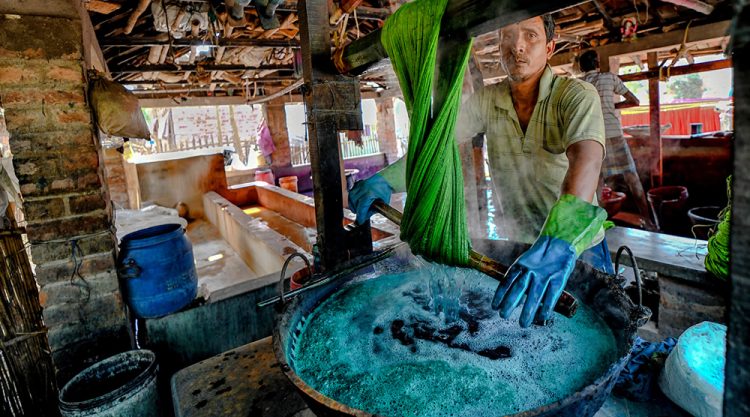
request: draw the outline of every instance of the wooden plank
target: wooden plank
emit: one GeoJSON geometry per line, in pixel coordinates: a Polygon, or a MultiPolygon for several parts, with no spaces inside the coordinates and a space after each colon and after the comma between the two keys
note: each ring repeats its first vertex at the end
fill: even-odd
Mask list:
{"type": "MultiPolygon", "coordinates": [[[[661,73],[662,76],[676,76],[722,69],[731,68],[732,66],[732,59],[723,59],[723,60],[672,67],[668,73],[665,68],[661,73]]],[[[638,81],[654,78],[660,78],[660,73],[658,70],[649,70],[649,71],[619,76],[623,82],[638,81]]]]}
{"type": "Polygon", "coordinates": [[[86,10],[106,15],[111,13],[116,10],[120,9],[122,5],[117,3],[107,2],[99,0],[89,0],[84,3],[86,10]]]}
{"type": "MultiPolygon", "coordinates": [[[[650,126],[650,142],[652,149],[652,167],[651,172],[652,186],[661,186],[662,182],[662,145],[660,115],[660,103],[659,78],[651,78],[649,81],[649,104],[650,126]]],[[[648,55],[648,65],[650,70],[654,71],[658,71],[657,52],[650,52],[648,55]]]]}

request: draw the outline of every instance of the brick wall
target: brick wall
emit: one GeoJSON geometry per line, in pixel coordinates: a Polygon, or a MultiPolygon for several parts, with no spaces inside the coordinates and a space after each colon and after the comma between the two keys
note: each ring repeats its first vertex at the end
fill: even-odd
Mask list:
{"type": "Polygon", "coordinates": [[[103,161],[106,183],[108,187],[110,198],[116,208],[131,208],[125,173],[123,155],[114,148],[103,149],[103,161]]]}
{"type": "Polygon", "coordinates": [[[398,158],[398,140],[396,136],[396,128],[394,108],[394,98],[381,98],[376,100],[377,106],[377,134],[380,146],[380,151],[386,154],[387,158],[388,164],[394,163],[398,158]]]}
{"type": "Polygon", "coordinates": [[[3,104],[14,164],[24,199],[24,210],[31,249],[48,336],[60,383],[65,381],[89,363],[130,347],[125,315],[114,268],[114,240],[108,232],[111,223],[107,186],[103,184],[98,143],[86,97],[82,52],[82,24],[76,17],[45,17],[24,15],[16,19],[3,19],[0,23],[0,98],[3,104]],[[71,256],[74,248],[78,249],[76,263],[71,256]]]}

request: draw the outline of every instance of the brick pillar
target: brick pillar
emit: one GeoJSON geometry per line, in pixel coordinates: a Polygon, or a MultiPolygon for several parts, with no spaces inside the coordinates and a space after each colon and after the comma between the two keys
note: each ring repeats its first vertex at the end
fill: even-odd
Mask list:
{"type": "Polygon", "coordinates": [[[274,100],[266,103],[266,118],[273,140],[276,151],[272,155],[272,167],[283,167],[291,165],[291,157],[289,144],[288,133],[286,122],[285,104],[285,100],[274,100]]]}
{"type": "Polygon", "coordinates": [[[398,139],[396,136],[394,107],[394,99],[389,97],[376,99],[377,111],[377,134],[380,147],[380,151],[386,154],[389,165],[398,159],[398,139]]]}
{"type": "MultiPolygon", "coordinates": [[[[126,318],[114,267],[115,240],[108,232],[111,222],[108,192],[103,177],[99,146],[86,96],[86,81],[84,77],[82,23],[73,7],[74,13],[61,17],[22,15],[17,19],[4,19],[0,25],[0,98],[4,107],[14,165],[24,199],[23,208],[35,271],[45,323],[59,382],[63,382],[90,363],[130,347],[126,318]]],[[[71,8],[71,3],[61,0],[50,2],[49,10],[59,15],[62,7],[71,8]]],[[[9,4],[0,1],[0,11],[9,4]]]]}
{"type": "Polygon", "coordinates": [[[104,171],[106,175],[106,181],[109,191],[111,201],[120,208],[127,209],[131,207],[126,179],[123,155],[113,148],[103,150],[104,160],[104,171]]]}

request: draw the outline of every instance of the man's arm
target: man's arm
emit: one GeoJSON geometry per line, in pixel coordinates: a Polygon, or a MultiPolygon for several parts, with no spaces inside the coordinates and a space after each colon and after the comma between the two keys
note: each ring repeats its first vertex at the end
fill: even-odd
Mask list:
{"type": "Polygon", "coordinates": [[[625,100],[615,104],[615,109],[623,109],[627,108],[636,107],[640,104],[639,100],[632,92],[628,91],[624,95],[625,100]]]}
{"type": "Polygon", "coordinates": [[[569,167],[562,185],[561,191],[561,195],[568,194],[574,195],[584,201],[591,202],[596,191],[599,176],[604,155],[602,144],[595,140],[582,140],[574,143],[567,148],[566,152],[569,162],[569,167]]]}
{"type": "Polygon", "coordinates": [[[624,97],[625,100],[615,104],[615,109],[623,109],[638,106],[640,103],[638,98],[629,90],[618,76],[612,73],[614,88],[614,93],[624,97]]]}

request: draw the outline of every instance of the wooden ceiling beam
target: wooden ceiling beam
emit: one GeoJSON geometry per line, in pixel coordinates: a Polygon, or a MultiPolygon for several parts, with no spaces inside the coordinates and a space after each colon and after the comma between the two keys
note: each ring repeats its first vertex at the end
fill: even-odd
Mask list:
{"type": "MultiPolygon", "coordinates": [[[[599,54],[600,62],[606,62],[609,57],[628,56],[637,53],[642,54],[655,51],[677,47],[681,44],[684,36],[684,30],[675,30],[670,32],[640,37],[630,42],[609,43],[599,47],[594,48],[599,54]]],[[[691,27],[688,33],[686,45],[689,46],[694,43],[723,38],[728,36],[731,21],[728,20],[699,26],[691,27]]],[[[577,52],[565,52],[553,56],[550,60],[550,65],[554,67],[569,64],[575,59],[577,52]]]]}
{"type": "Polygon", "coordinates": [[[286,47],[299,48],[299,40],[275,39],[267,39],[247,38],[233,39],[221,38],[213,40],[193,39],[175,39],[170,42],[164,40],[157,36],[149,37],[132,37],[122,36],[120,37],[111,37],[100,39],[99,42],[102,47],[126,47],[141,46],[145,47],[158,46],[191,47],[196,46],[219,47],[286,47]]]}
{"type": "Polygon", "coordinates": [[[295,70],[291,66],[277,65],[246,66],[244,65],[183,65],[159,64],[153,65],[127,66],[122,66],[110,68],[110,72],[119,74],[124,73],[164,72],[176,72],[195,71],[199,69],[205,71],[259,71],[266,70],[291,71],[295,70]]]}
{"type": "Polygon", "coordinates": [[[647,80],[653,78],[660,78],[660,76],[676,76],[722,69],[731,68],[732,66],[732,59],[724,59],[722,60],[714,61],[689,65],[677,66],[673,67],[670,69],[664,68],[660,71],[656,70],[651,70],[638,73],[623,75],[620,76],[623,82],[647,80]]]}
{"type": "MultiPolygon", "coordinates": [[[[215,79],[210,82],[219,85],[244,86],[244,80],[251,84],[257,82],[263,83],[285,81],[292,81],[298,79],[292,75],[289,76],[271,76],[259,78],[253,78],[243,79],[243,83],[237,83],[228,81],[221,79],[215,79]]],[[[167,82],[159,80],[131,80],[129,81],[121,81],[118,83],[125,85],[152,85],[175,86],[191,86],[196,84],[186,80],[175,82],[167,82]]]]}

